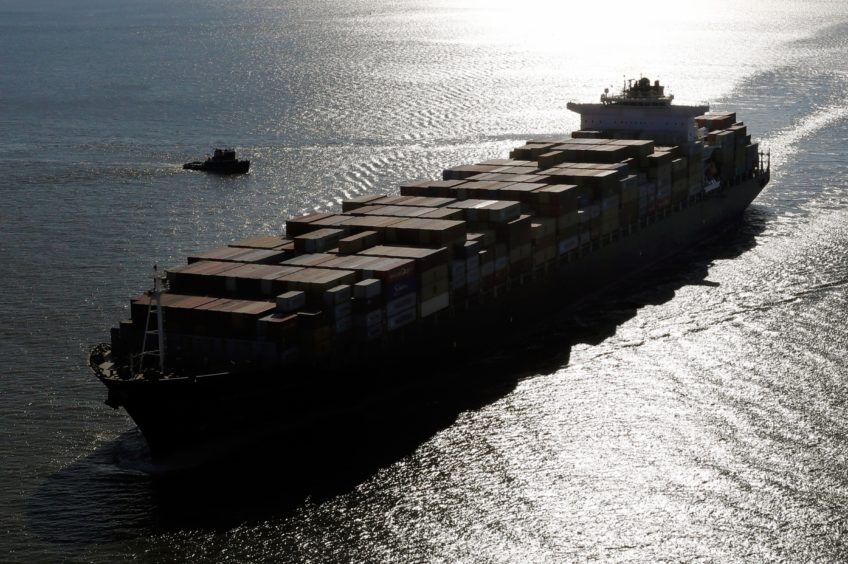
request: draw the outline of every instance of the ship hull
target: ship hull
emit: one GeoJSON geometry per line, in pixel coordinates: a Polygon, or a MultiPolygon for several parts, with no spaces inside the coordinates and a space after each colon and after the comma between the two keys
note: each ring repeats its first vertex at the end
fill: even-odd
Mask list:
{"type": "Polygon", "coordinates": [[[140,379],[124,380],[95,371],[109,390],[108,405],[123,406],[141,430],[155,460],[166,461],[190,452],[203,453],[197,460],[223,454],[226,445],[240,446],[282,433],[296,433],[305,428],[311,429],[413,405],[435,389],[449,389],[460,378],[473,378],[469,369],[459,374],[451,372],[452,360],[468,351],[494,351],[507,339],[512,343],[530,340],[545,330],[540,318],[598,299],[613,286],[625,287],[635,281],[638,274],[691,246],[737,225],[746,209],[769,180],[766,172],[686,206],[650,220],[606,240],[578,250],[569,261],[559,263],[555,271],[521,280],[495,304],[489,302],[437,317],[431,324],[421,323],[404,333],[404,339],[376,350],[360,349],[358,356],[345,354],[345,365],[302,366],[294,365],[267,372],[233,372],[152,380],[140,379]]]}
{"type": "Polygon", "coordinates": [[[250,164],[249,160],[242,160],[240,161],[230,161],[220,162],[208,161],[202,162],[198,161],[183,164],[183,169],[188,170],[200,171],[221,174],[243,174],[248,172],[250,164]]]}

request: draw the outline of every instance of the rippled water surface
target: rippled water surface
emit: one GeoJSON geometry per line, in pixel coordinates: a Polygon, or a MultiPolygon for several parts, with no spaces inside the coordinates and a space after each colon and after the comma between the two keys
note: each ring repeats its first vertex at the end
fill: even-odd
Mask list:
{"type": "Polygon", "coordinates": [[[842,561],[848,558],[848,330],[848,158],[848,72],[848,7],[826,0],[702,4],[606,2],[582,7],[551,2],[290,2],[262,0],[164,2],[13,0],[0,4],[0,447],[0,561],[212,560],[521,562],[606,561],[842,561]],[[127,416],[103,406],[105,392],[85,368],[85,353],[125,314],[129,296],[148,286],[151,264],[178,265],[187,253],[259,233],[279,232],[286,217],[308,211],[337,209],[341,199],[370,192],[392,192],[401,180],[437,176],[445,166],[499,156],[532,135],[569,132],[579,124],[565,102],[596,99],[604,87],[641,73],[670,84],[677,101],[734,110],[772,153],[773,181],[748,211],[740,230],[692,250],[603,304],[571,316],[539,347],[505,353],[495,378],[490,364],[470,364],[476,383],[429,398],[424,409],[297,444],[271,444],[217,469],[163,480],[151,477],[144,443],[127,416]],[[234,145],[254,162],[249,176],[220,178],[184,172],[178,166],[220,144],[234,145]]]}

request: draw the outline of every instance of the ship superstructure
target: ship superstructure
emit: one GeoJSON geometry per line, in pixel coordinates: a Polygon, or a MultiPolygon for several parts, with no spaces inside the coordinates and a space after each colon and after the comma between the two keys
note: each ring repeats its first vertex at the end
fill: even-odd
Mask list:
{"type": "Polygon", "coordinates": [[[614,132],[618,136],[636,139],[650,139],[661,145],[687,145],[698,141],[698,134],[694,118],[709,112],[709,106],[704,105],[694,106],[672,105],[673,95],[665,95],[665,88],[657,80],[652,84],[646,77],[636,81],[631,81],[619,94],[611,95],[606,91],[602,94],[600,103],[568,103],[567,108],[581,115],[581,131],[614,132]]]}

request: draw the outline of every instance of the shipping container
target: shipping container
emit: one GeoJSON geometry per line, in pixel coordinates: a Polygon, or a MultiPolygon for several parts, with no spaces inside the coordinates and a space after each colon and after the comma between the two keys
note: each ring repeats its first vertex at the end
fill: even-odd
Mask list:
{"type": "MultiPolygon", "coordinates": [[[[450,197],[451,192],[451,188],[464,183],[464,180],[446,178],[443,180],[422,180],[405,183],[400,185],[400,193],[405,196],[424,197],[450,197]]],[[[471,173],[468,176],[475,174],[471,173]]]]}
{"type": "Polygon", "coordinates": [[[224,292],[224,279],[219,274],[240,267],[241,263],[213,261],[198,261],[185,266],[171,268],[166,270],[166,277],[169,288],[172,292],[189,294],[194,293],[205,293],[224,292]]]}
{"type": "Polygon", "coordinates": [[[380,244],[382,239],[378,231],[363,231],[356,234],[343,238],[339,240],[339,252],[345,254],[353,254],[380,244]]]}
{"type": "Polygon", "coordinates": [[[228,246],[233,247],[237,247],[254,249],[273,250],[294,250],[293,241],[282,236],[278,235],[264,235],[250,238],[233,243],[228,246]]]}
{"type": "MultiPolygon", "coordinates": [[[[430,210],[420,216],[421,218],[428,219],[439,219],[457,221],[463,220],[463,211],[453,208],[441,207],[430,210]]],[[[451,201],[455,200],[450,199],[451,201]]]]}
{"type": "Polygon", "coordinates": [[[529,243],[531,235],[532,216],[528,214],[522,214],[519,218],[503,223],[495,224],[496,241],[500,242],[519,245],[525,243],[529,243]]]}
{"type": "Polygon", "coordinates": [[[314,213],[290,219],[286,221],[286,235],[289,237],[297,236],[319,228],[311,224],[315,221],[335,215],[328,213],[314,213]]]}
{"type": "Polygon", "coordinates": [[[303,290],[306,294],[308,304],[322,304],[322,295],[329,289],[336,286],[356,283],[356,273],[352,271],[315,268],[304,268],[296,272],[284,276],[280,279],[284,282],[287,290],[303,290]]]}
{"type": "Polygon", "coordinates": [[[337,255],[328,253],[315,253],[313,254],[302,254],[292,258],[283,261],[282,265],[304,267],[314,267],[333,259],[337,258],[337,255]]]}
{"type": "Polygon", "coordinates": [[[412,309],[406,310],[398,313],[392,316],[387,316],[386,321],[386,329],[390,332],[396,331],[415,322],[417,318],[417,308],[413,307],[412,309]]]}
{"type": "Polygon", "coordinates": [[[464,221],[443,220],[419,218],[417,219],[408,219],[389,225],[385,235],[387,241],[437,247],[448,246],[464,241],[467,227],[464,221]]]}
{"type": "Polygon", "coordinates": [[[510,153],[510,158],[512,159],[534,161],[541,155],[548,152],[554,147],[555,143],[526,143],[525,145],[513,149],[510,153]]]}
{"type": "Polygon", "coordinates": [[[356,209],[370,204],[370,203],[383,197],[383,195],[375,194],[369,194],[361,196],[347,199],[342,201],[342,212],[348,212],[356,209]]]}
{"type": "MultiPolygon", "coordinates": [[[[444,170],[442,175],[444,181],[450,181],[463,180],[475,175],[488,172],[492,172],[502,167],[502,165],[478,165],[461,165],[452,167],[444,170]]],[[[404,194],[403,188],[412,186],[409,183],[401,186],[401,193],[404,194]]],[[[424,195],[422,194],[413,194],[416,195],[424,195]]]]}
{"type": "Polygon", "coordinates": [[[338,242],[342,237],[344,232],[340,229],[322,228],[294,237],[295,249],[300,253],[315,253],[324,252],[338,246],[338,242]]]}
{"type": "Polygon", "coordinates": [[[414,260],[417,268],[420,273],[439,266],[445,265],[450,258],[450,254],[447,247],[442,247],[433,249],[429,248],[379,245],[369,249],[364,250],[360,254],[369,256],[408,259],[414,260]]]}
{"type": "Polygon", "coordinates": [[[422,299],[419,309],[419,316],[423,318],[427,317],[439,311],[446,309],[450,304],[450,295],[448,292],[444,292],[426,299],[422,299]]]}
{"type": "Polygon", "coordinates": [[[353,294],[356,299],[362,300],[376,298],[380,296],[382,292],[382,284],[380,280],[372,278],[370,279],[366,279],[356,283],[353,286],[353,294]]]}
{"type": "Polygon", "coordinates": [[[283,250],[273,250],[246,248],[226,246],[214,249],[200,253],[188,255],[187,261],[189,264],[201,261],[216,261],[250,263],[260,263],[269,264],[279,262],[290,256],[290,252],[283,250]]]}
{"type": "Polygon", "coordinates": [[[285,284],[279,280],[284,276],[300,271],[299,267],[280,265],[262,265],[246,264],[234,269],[228,270],[220,275],[224,278],[224,289],[228,295],[248,297],[262,297],[271,298],[287,290],[285,284]]]}
{"type": "Polygon", "coordinates": [[[276,297],[276,308],[278,313],[285,314],[295,312],[306,307],[306,294],[302,291],[288,291],[282,294],[281,294],[276,297]]]}

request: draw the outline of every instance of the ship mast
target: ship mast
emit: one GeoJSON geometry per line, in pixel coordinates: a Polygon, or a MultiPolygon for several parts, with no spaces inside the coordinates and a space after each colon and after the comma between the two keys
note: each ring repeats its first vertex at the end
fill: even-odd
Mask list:
{"type": "Polygon", "coordinates": [[[165,371],[165,340],[163,316],[164,312],[161,304],[162,282],[158,274],[158,268],[155,264],[153,268],[154,274],[154,285],[153,290],[149,292],[150,298],[141,351],[138,357],[138,367],[140,373],[144,370],[144,356],[157,356],[159,360],[159,369],[160,375],[164,375],[165,371]],[[148,337],[153,334],[157,335],[158,347],[156,350],[147,350],[148,337]],[[155,331],[150,329],[150,317],[155,314],[157,327],[155,331]]]}
{"type": "Polygon", "coordinates": [[[161,280],[158,274],[158,269],[156,265],[154,265],[154,296],[156,307],[157,328],[159,353],[159,364],[160,374],[164,375],[165,347],[165,339],[163,323],[163,310],[161,306],[161,280]]]}

